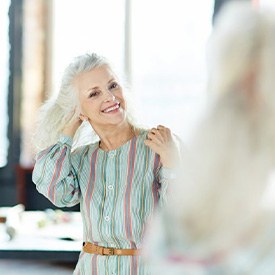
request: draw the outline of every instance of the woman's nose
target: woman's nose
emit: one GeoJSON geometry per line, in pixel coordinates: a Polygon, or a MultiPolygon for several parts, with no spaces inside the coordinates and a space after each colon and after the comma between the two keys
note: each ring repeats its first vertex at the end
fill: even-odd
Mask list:
{"type": "Polygon", "coordinates": [[[110,101],[114,101],[115,99],[115,97],[110,91],[106,91],[105,98],[104,102],[105,100],[105,102],[110,101]]]}

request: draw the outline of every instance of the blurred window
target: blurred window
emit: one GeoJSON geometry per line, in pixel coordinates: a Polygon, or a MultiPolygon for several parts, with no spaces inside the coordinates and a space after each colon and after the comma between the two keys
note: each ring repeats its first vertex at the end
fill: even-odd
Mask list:
{"type": "Polygon", "coordinates": [[[130,76],[138,120],[143,124],[150,127],[159,124],[164,124],[180,135],[185,138],[191,130],[205,102],[205,51],[206,41],[211,30],[213,7],[213,1],[160,0],[120,0],[114,1],[106,0],[98,1],[61,0],[53,2],[53,46],[52,51],[53,89],[56,93],[59,86],[61,74],[64,68],[73,57],[88,51],[103,54],[117,65],[120,73],[125,71],[130,76]],[[127,71],[126,59],[131,69],[127,71]],[[123,23],[127,21],[127,29],[123,23]]]}
{"type": "Polygon", "coordinates": [[[1,55],[0,62],[0,70],[1,74],[0,89],[1,94],[0,107],[0,132],[1,130],[0,139],[0,167],[6,166],[7,162],[7,156],[8,152],[9,142],[7,134],[8,130],[8,92],[9,70],[9,53],[10,49],[9,38],[9,22],[8,13],[10,5],[10,0],[0,1],[0,16],[1,20],[0,29],[0,38],[1,36],[0,51],[1,55]]]}
{"type": "Polygon", "coordinates": [[[52,1],[52,16],[53,20],[52,25],[53,26],[52,33],[52,92],[56,93],[60,84],[60,79],[65,68],[71,61],[73,57],[80,55],[87,52],[95,52],[105,56],[112,61],[118,68],[119,73],[123,73],[124,67],[124,16],[125,0],[106,0],[96,1],[74,0],[69,1],[65,0],[52,1]]]}
{"type": "Polygon", "coordinates": [[[208,38],[212,28],[213,1],[207,1],[195,0],[191,1],[183,0],[151,0],[149,1],[143,0],[133,1],[132,32],[132,76],[135,94],[138,104],[138,109],[139,117],[142,123],[151,127],[159,124],[163,124],[168,126],[185,140],[187,140],[204,106],[206,99],[205,84],[206,80],[205,55],[206,42],[208,38]]]}
{"type": "Polygon", "coordinates": [[[275,1],[273,0],[255,0],[253,1],[258,2],[260,7],[268,8],[273,9],[274,12],[275,8],[275,1]]]}

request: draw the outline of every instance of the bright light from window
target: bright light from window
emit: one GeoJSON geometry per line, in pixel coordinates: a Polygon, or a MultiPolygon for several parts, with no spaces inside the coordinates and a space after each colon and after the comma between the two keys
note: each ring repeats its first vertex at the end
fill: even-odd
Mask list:
{"type": "MultiPolygon", "coordinates": [[[[136,1],[132,0],[132,5],[130,22],[131,54],[128,58],[132,61],[132,87],[135,97],[134,101],[137,111],[137,116],[140,123],[150,127],[159,124],[164,124],[168,126],[175,132],[184,138],[188,136],[204,105],[206,96],[205,87],[206,74],[204,61],[206,41],[211,30],[213,7],[213,0],[202,1],[198,0],[140,0],[136,1]]],[[[82,1],[78,0],[59,0],[53,2],[53,55],[52,62],[54,91],[58,89],[61,73],[74,56],[90,51],[102,54],[112,61],[120,69],[119,73],[123,73],[125,60],[124,49],[125,36],[125,0],[82,1]]]]}
{"type": "Polygon", "coordinates": [[[124,0],[104,0],[96,1],[74,0],[69,1],[65,0],[53,1],[53,57],[52,61],[53,79],[53,89],[56,93],[60,83],[60,78],[65,68],[74,57],[89,52],[95,52],[104,56],[113,62],[117,67],[118,73],[123,73],[124,62],[124,57],[123,52],[124,48],[124,0]]]}
{"type": "Polygon", "coordinates": [[[142,123],[151,127],[160,124],[165,124],[184,139],[187,139],[204,105],[206,97],[205,84],[206,77],[205,60],[205,52],[206,42],[210,33],[212,26],[213,1],[207,1],[195,0],[191,1],[183,0],[165,0],[161,1],[157,0],[140,0],[133,3],[133,70],[133,81],[136,97],[139,102],[138,112],[142,123]]]}
{"type": "Polygon", "coordinates": [[[0,138],[0,167],[4,167],[7,163],[8,146],[9,144],[7,135],[8,119],[7,97],[8,93],[9,66],[9,53],[10,47],[9,42],[8,31],[9,23],[8,12],[10,4],[10,1],[6,0],[0,2],[0,16],[1,20],[0,29],[0,38],[1,36],[0,51],[1,55],[0,62],[1,79],[0,86],[1,95],[0,106],[0,127],[1,131],[0,138]]]}
{"type": "Polygon", "coordinates": [[[259,2],[261,7],[267,8],[271,8],[271,9],[275,10],[275,1],[273,0],[260,0],[259,2]]]}

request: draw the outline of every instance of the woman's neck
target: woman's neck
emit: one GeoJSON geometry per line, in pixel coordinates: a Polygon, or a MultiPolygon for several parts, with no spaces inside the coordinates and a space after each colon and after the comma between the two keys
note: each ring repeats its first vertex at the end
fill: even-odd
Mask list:
{"type": "Polygon", "coordinates": [[[132,125],[131,125],[127,123],[127,124],[120,127],[115,127],[111,129],[110,128],[99,131],[98,134],[100,138],[99,146],[102,150],[107,151],[108,151],[116,149],[124,144],[134,137],[137,134],[132,125]]]}

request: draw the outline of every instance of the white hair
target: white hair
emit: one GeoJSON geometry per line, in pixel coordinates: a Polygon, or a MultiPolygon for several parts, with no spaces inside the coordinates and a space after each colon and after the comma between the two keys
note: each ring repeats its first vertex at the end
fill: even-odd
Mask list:
{"type": "Polygon", "coordinates": [[[261,203],[268,184],[268,179],[274,167],[275,161],[275,76],[275,14],[266,11],[252,9],[251,3],[235,2],[225,7],[218,18],[209,45],[209,94],[215,98],[195,134],[193,140],[190,151],[194,161],[185,163],[183,171],[196,170],[190,175],[183,175],[181,181],[177,183],[171,193],[171,212],[179,222],[187,249],[191,253],[205,255],[221,249],[228,248],[235,241],[239,241],[243,233],[258,222],[263,210],[261,203]],[[250,83],[246,82],[247,76],[253,75],[250,83]],[[178,211],[174,211],[176,206],[178,211]]]}
{"type": "MultiPolygon", "coordinates": [[[[111,68],[113,67],[107,59],[94,53],[87,53],[75,58],[64,71],[58,95],[47,100],[39,109],[36,130],[33,139],[33,143],[38,151],[42,150],[56,143],[62,134],[62,132],[66,124],[80,116],[80,109],[79,102],[73,81],[81,73],[90,71],[93,69],[106,65],[111,68]]],[[[99,138],[94,131],[88,122],[83,122],[74,137],[74,148],[78,146],[98,140],[99,138]]],[[[133,114],[129,110],[129,98],[125,92],[125,95],[127,103],[127,118],[130,123],[134,124],[133,114]]]]}

